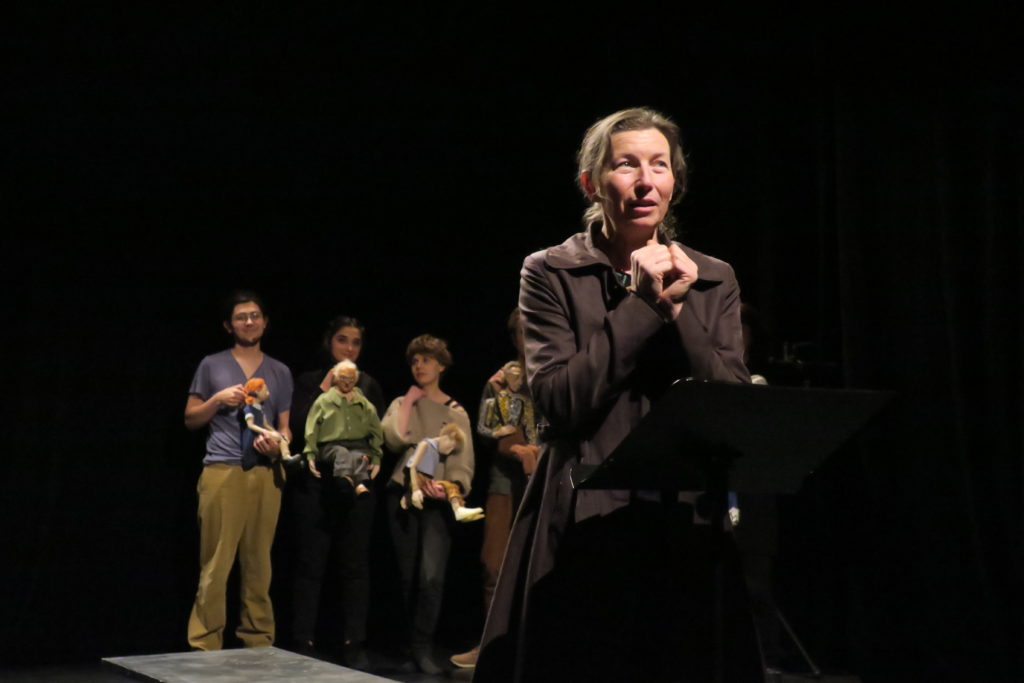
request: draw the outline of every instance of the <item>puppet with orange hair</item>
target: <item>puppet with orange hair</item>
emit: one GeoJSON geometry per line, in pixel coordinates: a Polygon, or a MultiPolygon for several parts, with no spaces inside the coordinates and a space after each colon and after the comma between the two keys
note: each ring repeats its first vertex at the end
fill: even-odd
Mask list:
{"type": "Polygon", "coordinates": [[[250,469],[257,464],[261,455],[256,452],[253,446],[257,434],[263,435],[276,440],[279,444],[281,457],[289,461],[293,459],[289,451],[288,440],[282,433],[272,428],[263,411],[262,403],[271,395],[264,379],[255,377],[248,380],[243,387],[245,394],[245,405],[240,414],[244,420],[242,435],[242,467],[246,470],[250,469]]]}

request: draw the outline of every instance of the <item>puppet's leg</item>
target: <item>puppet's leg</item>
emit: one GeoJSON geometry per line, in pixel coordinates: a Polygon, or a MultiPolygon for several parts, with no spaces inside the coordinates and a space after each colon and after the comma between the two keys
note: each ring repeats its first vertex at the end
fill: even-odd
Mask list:
{"type": "Polygon", "coordinates": [[[274,439],[278,442],[280,453],[283,458],[290,461],[291,459],[287,438],[279,431],[272,429],[264,416],[264,426],[256,425],[253,415],[246,415],[245,420],[250,430],[264,436],[274,439]]]}
{"type": "Polygon", "coordinates": [[[265,414],[264,413],[263,419],[264,427],[263,434],[277,439],[278,441],[281,457],[287,460],[291,459],[287,440],[284,434],[274,429],[270,424],[265,414]]]}
{"type": "Polygon", "coordinates": [[[484,512],[482,508],[467,508],[464,504],[464,499],[457,484],[444,480],[439,480],[439,482],[444,488],[454,514],[456,521],[465,522],[478,520],[484,518],[484,512]]]}
{"type": "Polygon", "coordinates": [[[352,477],[356,484],[355,489],[356,495],[364,495],[371,492],[367,485],[369,483],[368,468],[369,457],[360,452],[354,452],[358,457],[356,461],[352,477]]]}
{"type": "Polygon", "coordinates": [[[345,494],[350,493],[356,485],[356,481],[352,475],[355,469],[355,461],[362,458],[362,454],[339,445],[332,445],[325,448],[325,453],[333,454],[333,474],[337,487],[345,494]]]}

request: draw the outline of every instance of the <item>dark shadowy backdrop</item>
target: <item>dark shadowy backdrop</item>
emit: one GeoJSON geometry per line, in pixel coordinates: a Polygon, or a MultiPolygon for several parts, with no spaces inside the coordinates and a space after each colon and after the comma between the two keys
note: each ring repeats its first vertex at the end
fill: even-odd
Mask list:
{"type": "MultiPolygon", "coordinates": [[[[312,368],[323,321],[340,311],[359,316],[369,328],[362,363],[393,397],[409,384],[401,353],[409,339],[424,330],[448,338],[456,358],[445,388],[473,410],[483,382],[510,354],[502,323],[516,300],[522,258],[575,232],[583,205],[574,187],[574,149],[587,124],[616,109],[643,103],[666,111],[681,124],[693,176],[680,213],[684,242],[734,263],[747,301],[759,308],[776,358],[793,341],[808,382],[895,391],[894,404],[857,442],[839,452],[783,509],[778,598],[817,659],[870,680],[1018,680],[1021,670],[1021,497],[1024,258],[1023,95],[1012,17],[986,10],[905,18],[888,15],[717,16],[684,8],[630,7],[628,16],[566,19],[507,8],[308,7],[261,14],[243,8],[198,14],[175,8],[103,7],[67,11],[27,10],[12,23],[4,146],[14,172],[7,182],[5,258],[8,455],[3,480],[2,661],[26,664],[180,650],[196,578],[195,481],[200,469],[203,436],[186,433],[181,420],[187,386],[198,360],[229,341],[219,327],[217,299],[235,285],[263,291],[272,317],[264,349],[299,372],[312,368]]],[[[458,539],[443,632],[452,650],[471,642],[480,625],[475,532],[458,539]]],[[[386,641],[387,619],[377,618],[371,637],[386,641]]],[[[274,584],[284,616],[286,594],[274,584]]]]}

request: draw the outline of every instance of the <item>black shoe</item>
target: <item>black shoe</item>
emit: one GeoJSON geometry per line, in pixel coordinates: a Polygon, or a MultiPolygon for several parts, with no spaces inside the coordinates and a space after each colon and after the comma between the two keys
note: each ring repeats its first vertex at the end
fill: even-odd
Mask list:
{"type": "Polygon", "coordinates": [[[370,662],[362,643],[352,642],[344,644],[342,648],[342,655],[345,665],[350,668],[367,672],[370,668],[370,662]]]}
{"type": "Polygon", "coordinates": [[[432,652],[428,649],[415,648],[413,652],[413,658],[420,671],[426,674],[433,675],[440,675],[444,670],[433,660],[432,652]]]}

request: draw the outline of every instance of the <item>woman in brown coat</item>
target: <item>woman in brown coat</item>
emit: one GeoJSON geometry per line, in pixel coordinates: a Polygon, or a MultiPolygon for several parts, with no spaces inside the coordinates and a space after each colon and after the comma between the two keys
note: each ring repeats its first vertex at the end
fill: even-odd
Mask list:
{"type": "MultiPolygon", "coordinates": [[[[588,130],[579,153],[579,183],[590,205],[585,215],[585,230],[561,244],[527,257],[522,272],[520,306],[524,321],[528,380],[540,413],[548,420],[544,451],[517,517],[486,626],[475,681],[712,680],[709,657],[711,563],[707,561],[708,525],[696,523],[691,505],[662,502],[658,491],[574,491],[569,482],[569,469],[576,463],[599,464],[612,452],[674,380],[687,377],[749,383],[742,359],[739,289],[730,265],[673,242],[671,207],[685,191],[686,169],[677,126],[659,113],[645,109],[629,109],[604,118],[588,130]]],[[[727,621],[726,639],[743,647],[746,657],[733,657],[725,680],[760,680],[753,635],[742,616],[742,599],[735,601],[741,618],[727,621]]],[[[737,573],[730,572],[728,594],[743,596],[737,573]]]]}

